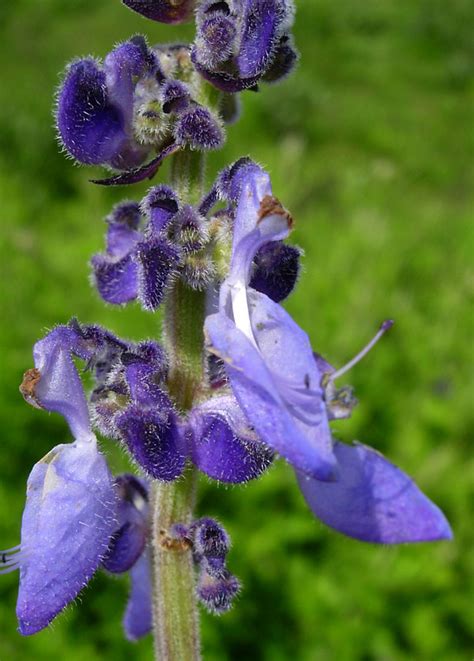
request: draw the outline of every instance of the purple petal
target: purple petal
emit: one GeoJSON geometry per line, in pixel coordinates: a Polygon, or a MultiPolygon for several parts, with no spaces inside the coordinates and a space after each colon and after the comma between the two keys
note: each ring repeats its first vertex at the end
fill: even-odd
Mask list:
{"type": "Polygon", "coordinates": [[[114,573],[122,573],[129,570],[135,563],[144,550],[147,539],[149,526],[148,493],[145,485],[132,475],[124,474],[117,477],[114,484],[117,495],[117,517],[119,528],[114,531],[107,553],[102,564],[107,571],[114,573]]]}
{"type": "MultiPolygon", "coordinates": [[[[320,410],[322,404],[309,398],[308,404],[314,419],[310,425],[295,418],[285,402],[280,392],[280,385],[268,368],[262,355],[240,330],[224,315],[219,313],[206,317],[205,328],[208,344],[214,353],[224,360],[229,380],[240,407],[262,441],[286,458],[291,464],[303,472],[322,479],[333,479],[335,462],[330,443],[330,435],[324,410],[320,410]]],[[[289,378],[301,375],[291,363],[293,357],[290,353],[287,367],[289,378]]],[[[271,355],[268,346],[265,350],[271,355]]],[[[315,369],[310,365],[307,370],[315,369]]]]}
{"type": "Polygon", "coordinates": [[[444,515],[419,489],[411,478],[373,449],[358,443],[351,446],[335,442],[334,451],[339,463],[339,478],[336,482],[328,483],[319,482],[297,472],[299,485],[312,512],[325,523],[346,535],[368,542],[391,544],[451,539],[452,532],[444,515]]]}
{"type": "Polygon", "coordinates": [[[192,442],[191,456],[194,464],[203,472],[213,479],[229,483],[241,483],[260,476],[271,464],[273,456],[272,452],[255,437],[255,433],[250,429],[234,398],[230,396],[214,397],[201,405],[194,408],[190,416],[189,425],[192,442]]]}
{"type": "Polygon", "coordinates": [[[253,273],[249,283],[250,287],[264,294],[276,302],[284,300],[292,291],[297,281],[300,269],[300,257],[301,251],[296,247],[287,245],[281,242],[269,242],[261,247],[254,259],[253,273]]]}
{"type": "Polygon", "coordinates": [[[191,17],[195,4],[195,0],[121,0],[125,5],[134,11],[152,20],[170,24],[177,23],[181,23],[191,17]]]}
{"type": "Polygon", "coordinates": [[[35,368],[26,372],[20,389],[27,402],[40,408],[59,413],[66,419],[75,438],[89,438],[91,434],[88,409],[81,381],[71,356],[72,352],[76,352],[80,341],[76,333],[72,328],[65,326],[58,326],[42,339],[35,344],[33,352],[35,368]]]}
{"type": "Polygon", "coordinates": [[[106,56],[104,63],[104,70],[109,97],[112,103],[121,110],[125,125],[130,128],[133,116],[134,94],[137,79],[152,71],[156,64],[154,57],[148,48],[143,37],[137,37],[119,45],[106,56]]]}
{"type": "Polygon", "coordinates": [[[143,410],[140,406],[130,405],[127,410],[119,415],[116,420],[116,424],[132,456],[142,469],[150,476],[160,480],[171,481],[175,479],[183,472],[186,456],[183,442],[173,412],[162,408],[158,410],[143,410]]]}
{"type": "Polygon", "coordinates": [[[171,155],[181,149],[181,145],[172,144],[164,149],[157,157],[142,167],[134,168],[123,173],[115,176],[103,179],[93,179],[89,182],[99,185],[110,186],[115,186],[132,184],[140,182],[146,179],[151,179],[156,173],[162,164],[165,158],[171,155]]]}
{"type": "Polygon", "coordinates": [[[93,440],[87,443],[77,443],[58,446],[35,465],[28,480],[27,500],[23,516],[21,541],[20,582],[17,609],[20,633],[24,635],[34,634],[48,625],[60,611],[76,597],[95,572],[107,550],[115,525],[115,496],[110,475],[104,458],[97,450],[96,444],[93,440]]]}
{"type": "Polygon", "coordinates": [[[95,61],[90,58],[74,62],[69,66],[66,76],[59,91],[57,114],[57,127],[63,143],[68,152],[83,164],[98,164],[110,161],[120,150],[127,138],[121,111],[110,102],[106,85],[105,73],[99,70],[95,61]]]}
{"type": "Polygon", "coordinates": [[[117,259],[124,257],[129,254],[140,239],[142,235],[137,230],[141,220],[141,213],[139,204],[135,202],[123,202],[116,205],[107,219],[108,226],[106,251],[108,255],[117,259]]]}
{"type": "Polygon", "coordinates": [[[240,159],[221,179],[220,185],[223,193],[230,200],[237,202],[234,224],[231,266],[231,280],[240,279],[248,283],[252,261],[260,248],[268,242],[281,240],[288,235],[292,226],[292,218],[273,195],[269,175],[265,171],[250,160],[240,159]]]}
{"type": "Polygon", "coordinates": [[[163,363],[155,363],[149,359],[143,358],[132,353],[127,353],[122,356],[122,362],[125,368],[125,377],[129,388],[132,401],[136,404],[150,408],[156,407],[161,408],[170,406],[169,399],[165,393],[160,387],[157,382],[161,380],[163,375],[163,363]]]}
{"type": "Polygon", "coordinates": [[[146,229],[147,236],[153,236],[157,237],[165,232],[168,226],[170,221],[177,212],[179,207],[178,203],[178,199],[175,193],[169,186],[163,185],[151,187],[142,202],[142,208],[149,218],[149,223],[146,229]]]}
{"type": "Polygon", "coordinates": [[[138,245],[136,258],[139,266],[139,298],[144,308],[148,310],[155,310],[162,302],[171,276],[175,273],[179,265],[180,259],[180,253],[178,249],[170,243],[164,239],[151,239],[153,240],[143,241],[138,245]]]}
{"type": "Polygon", "coordinates": [[[135,300],[138,294],[138,267],[130,255],[118,260],[112,259],[103,254],[99,254],[92,257],[91,264],[93,271],[94,284],[103,300],[112,304],[123,304],[135,300]]]}
{"type": "Polygon", "coordinates": [[[239,53],[237,57],[237,65],[242,77],[247,78],[261,75],[270,63],[279,40],[279,28],[285,17],[284,0],[246,0],[243,20],[243,25],[239,53]]]}
{"type": "Polygon", "coordinates": [[[126,638],[133,642],[146,635],[151,631],[152,625],[152,600],[151,577],[151,558],[147,549],[130,571],[131,587],[130,593],[123,621],[126,638]]]}
{"type": "Polygon", "coordinates": [[[212,71],[199,63],[195,47],[191,53],[191,58],[195,68],[202,77],[221,91],[228,93],[235,93],[254,87],[258,82],[260,75],[256,75],[249,78],[240,78],[239,76],[223,71],[212,71]]]}

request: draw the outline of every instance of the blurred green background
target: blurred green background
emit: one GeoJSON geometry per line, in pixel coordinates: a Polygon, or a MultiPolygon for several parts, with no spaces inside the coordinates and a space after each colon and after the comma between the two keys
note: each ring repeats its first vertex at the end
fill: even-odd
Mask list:
{"type": "MultiPolygon", "coordinates": [[[[356,438],[379,449],[416,478],[419,485],[446,512],[456,534],[454,542],[389,548],[364,545],[324,528],[308,511],[289,468],[281,462],[256,484],[226,489],[202,480],[199,513],[219,517],[235,541],[228,564],[245,584],[236,609],[219,619],[202,613],[203,645],[206,660],[247,659],[310,661],[463,661],[472,658],[472,523],[468,508],[473,466],[468,450],[473,420],[472,342],[473,242],[473,137],[474,3],[470,0],[299,0],[295,32],[302,58],[297,72],[282,84],[243,95],[244,111],[240,124],[229,129],[227,148],[209,158],[208,181],[221,166],[247,153],[270,169],[275,191],[297,219],[294,241],[305,248],[304,272],[287,308],[309,333],[315,348],[339,366],[361,348],[383,318],[395,317],[396,327],[350,376],[361,402],[351,421],[337,424],[337,434],[346,442],[356,438]]],[[[168,28],[140,19],[115,0],[18,0],[0,3],[1,87],[0,91],[1,357],[0,548],[17,544],[27,476],[33,463],[69,435],[62,418],[26,407],[17,389],[23,371],[32,365],[31,347],[45,330],[76,315],[84,322],[102,322],[118,334],[136,339],[159,336],[159,319],[132,306],[125,309],[105,308],[88,284],[88,258],[102,247],[103,221],[113,203],[127,196],[139,200],[148,186],[144,183],[127,190],[106,190],[87,183],[99,170],[76,168],[57,151],[51,109],[59,72],[70,58],[88,54],[105,55],[115,42],[137,32],[146,33],[152,42],[176,40],[191,35],[189,28],[168,28]]],[[[121,620],[128,582],[98,575],[81,597],[49,630],[29,639],[17,635],[14,611],[18,577],[13,573],[0,579],[0,661],[152,659],[150,638],[133,646],[122,639],[121,620]]],[[[125,461],[114,455],[115,468],[125,461]]]]}

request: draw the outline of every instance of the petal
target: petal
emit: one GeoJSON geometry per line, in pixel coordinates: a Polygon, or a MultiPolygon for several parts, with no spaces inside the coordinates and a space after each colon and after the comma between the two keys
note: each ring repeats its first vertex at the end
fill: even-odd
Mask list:
{"type": "Polygon", "coordinates": [[[121,0],[125,5],[134,11],[152,20],[171,24],[176,23],[180,23],[191,17],[195,4],[195,0],[121,0]]]}
{"type": "Polygon", "coordinates": [[[23,395],[28,402],[46,410],[60,413],[67,421],[74,437],[78,439],[91,437],[91,432],[88,408],[81,381],[71,356],[80,343],[77,333],[71,328],[67,326],[58,326],[42,339],[35,344],[33,352],[35,365],[35,369],[27,372],[23,383],[20,389],[23,395]]]}
{"type": "Polygon", "coordinates": [[[249,427],[234,397],[228,395],[213,398],[194,408],[190,416],[189,425],[192,442],[191,456],[194,464],[203,472],[213,479],[229,483],[241,483],[260,476],[269,466],[272,462],[273,454],[267,447],[256,438],[255,434],[249,427]]]}
{"type": "Polygon", "coordinates": [[[123,304],[135,300],[138,294],[138,266],[129,254],[120,260],[110,259],[106,255],[98,254],[92,257],[91,261],[94,283],[100,295],[104,301],[113,304],[123,304]]]}
{"type": "Polygon", "coordinates": [[[131,589],[123,621],[126,638],[131,641],[135,641],[149,633],[152,627],[152,601],[151,578],[151,571],[150,567],[151,559],[147,549],[145,552],[138,560],[130,571],[131,589]]]}
{"type": "Polygon", "coordinates": [[[116,205],[107,219],[108,226],[107,233],[107,243],[106,250],[108,255],[117,259],[121,259],[130,253],[136,244],[141,239],[141,234],[137,230],[141,220],[141,213],[139,204],[135,202],[123,202],[116,205]]]}
{"type": "Polygon", "coordinates": [[[330,483],[319,482],[297,472],[298,482],[307,503],[315,515],[326,524],[347,535],[363,541],[390,544],[450,539],[453,535],[444,515],[419,489],[411,478],[373,449],[358,443],[350,446],[335,441],[334,451],[339,463],[340,472],[338,481],[330,483]]]}
{"type": "Polygon", "coordinates": [[[208,346],[213,352],[224,360],[229,380],[235,396],[247,419],[263,442],[286,458],[291,464],[303,472],[322,479],[333,479],[335,460],[328,439],[329,433],[325,416],[321,417],[319,424],[309,427],[295,420],[282,398],[278,387],[261,354],[242,332],[224,315],[219,313],[207,317],[205,324],[208,346]]]}
{"type": "Polygon", "coordinates": [[[142,469],[150,476],[160,480],[171,481],[175,479],[183,472],[186,456],[183,442],[173,412],[168,410],[143,410],[140,406],[131,405],[117,417],[116,424],[132,456],[142,469]]]}
{"type": "Polygon", "coordinates": [[[309,390],[317,395],[322,400],[322,390],[320,386],[321,375],[317,367],[310,341],[308,336],[282,307],[263,294],[249,288],[247,292],[252,330],[259,349],[265,361],[275,376],[283,379],[304,390],[309,390]]]}
{"type": "Polygon", "coordinates": [[[194,47],[191,53],[191,58],[195,68],[200,75],[206,80],[220,90],[227,93],[236,93],[254,87],[258,81],[261,75],[256,75],[249,78],[242,78],[237,75],[224,71],[213,71],[203,65],[199,62],[197,50],[194,47]]]}
{"type": "Polygon", "coordinates": [[[103,179],[94,179],[90,180],[93,184],[108,186],[115,186],[126,185],[140,182],[144,180],[153,178],[167,156],[169,156],[181,149],[181,145],[172,144],[167,147],[155,158],[143,166],[134,168],[115,176],[103,179]]]}
{"type": "Polygon", "coordinates": [[[132,475],[124,474],[117,477],[114,484],[117,495],[117,518],[119,527],[114,532],[105,558],[102,564],[107,571],[114,573],[122,573],[129,570],[135,563],[144,550],[148,535],[149,525],[148,493],[145,484],[132,475]]]}
{"type": "Polygon", "coordinates": [[[146,241],[142,241],[138,246],[136,259],[139,266],[139,298],[144,308],[148,310],[155,310],[162,302],[166,292],[170,277],[175,273],[179,265],[180,259],[180,254],[178,249],[170,243],[164,239],[151,239],[146,241]]]}
{"type": "Polygon", "coordinates": [[[149,223],[146,229],[147,236],[153,236],[157,237],[165,232],[168,226],[170,221],[177,212],[179,207],[176,194],[169,186],[163,185],[151,187],[141,204],[144,211],[149,218],[149,223]]]}
{"type": "Polygon", "coordinates": [[[28,480],[26,505],[23,516],[21,537],[22,554],[17,612],[20,634],[30,635],[46,627],[61,610],[76,597],[97,569],[106,551],[115,525],[115,496],[110,475],[104,458],[97,450],[94,440],[88,443],[59,445],[35,465],[28,480]]]}
{"type": "Polygon", "coordinates": [[[262,74],[268,66],[273,56],[279,40],[279,28],[285,17],[284,0],[246,0],[243,18],[243,27],[239,52],[237,59],[237,65],[242,77],[246,78],[262,74]]]}
{"type": "Polygon", "coordinates": [[[121,359],[125,369],[125,376],[130,393],[131,398],[134,403],[143,407],[163,409],[170,409],[171,403],[168,396],[160,387],[157,382],[162,380],[163,377],[164,365],[162,361],[154,362],[150,356],[144,357],[131,353],[123,354],[121,359]]]}
{"type": "Polygon", "coordinates": [[[133,116],[134,94],[137,79],[151,72],[156,66],[155,57],[148,48],[145,39],[139,35],[127,42],[120,44],[106,56],[104,63],[104,69],[109,98],[114,105],[121,110],[125,126],[130,128],[133,116]]]}
{"type": "Polygon", "coordinates": [[[57,127],[63,143],[69,153],[82,163],[97,164],[108,162],[119,153],[127,138],[122,113],[110,101],[107,90],[105,73],[99,70],[95,61],[90,58],[74,62],[69,66],[66,76],[59,91],[57,113],[57,127]]]}
{"type": "Polygon", "coordinates": [[[292,291],[297,281],[300,270],[300,250],[293,246],[287,245],[282,242],[271,242],[262,246],[255,257],[252,276],[249,283],[251,288],[265,294],[275,302],[279,302],[285,299],[292,291]]]}
{"type": "Polygon", "coordinates": [[[238,201],[235,214],[231,263],[229,282],[236,282],[240,281],[247,284],[250,278],[251,265],[256,254],[261,247],[270,241],[277,241],[287,237],[292,226],[292,218],[272,194],[272,190],[269,175],[253,162],[242,159],[221,178],[221,187],[230,200],[238,201]]]}

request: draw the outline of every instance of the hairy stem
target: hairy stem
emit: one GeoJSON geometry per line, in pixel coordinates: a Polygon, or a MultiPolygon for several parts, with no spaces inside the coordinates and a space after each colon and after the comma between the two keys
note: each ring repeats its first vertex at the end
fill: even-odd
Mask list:
{"type": "MultiPolygon", "coordinates": [[[[157,661],[198,661],[200,657],[200,642],[198,613],[195,590],[195,580],[191,549],[187,544],[173,537],[173,525],[178,524],[189,524],[192,520],[196,494],[196,471],[192,466],[188,466],[184,476],[172,483],[155,482],[152,487],[152,558],[154,648],[157,661]]],[[[191,409],[197,390],[202,379],[203,359],[203,329],[205,309],[205,294],[189,288],[179,277],[166,297],[164,321],[164,343],[169,355],[170,365],[168,381],[168,390],[180,412],[184,413],[191,409]]],[[[203,154],[186,150],[173,156],[172,173],[172,184],[184,202],[195,203],[202,194],[203,170],[203,154]]]]}

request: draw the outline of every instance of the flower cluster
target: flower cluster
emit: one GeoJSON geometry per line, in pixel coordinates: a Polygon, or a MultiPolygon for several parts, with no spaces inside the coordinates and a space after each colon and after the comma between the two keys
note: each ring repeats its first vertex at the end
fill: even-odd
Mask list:
{"type": "MultiPolygon", "coordinates": [[[[0,554],[1,573],[21,570],[17,612],[21,634],[33,634],[48,625],[100,568],[113,574],[130,572],[131,592],[123,623],[128,638],[133,641],[151,629],[151,553],[156,551],[156,535],[163,535],[161,547],[191,552],[197,573],[193,594],[210,612],[223,613],[229,609],[241,586],[226,566],[230,540],[221,525],[209,518],[174,522],[168,530],[155,530],[148,494],[154,482],[171,484],[194,468],[221,483],[240,484],[261,476],[278,456],[287,461],[313,514],[333,529],[361,541],[390,544],[451,538],[451,530],[443,514],[403,472],[370,447],[336,441],[331,434],[330,420],[349,417],[356,401],[349,386],[337,387],[336,382],[371,349],[394,322],[386,321],[365,348],[345,366],[337,370],[312,349],[308,336],[280,305],[297,285],[302,251],[286,242],[294,219],[273,193],[268,173],[247,157],[222,170],[206,194],[187,199],[182,189],[162,184],[152,186],[140,202],[126,201],[115,206],[108,217],[105,250],[91,257],[92,281],[103,301],[119,306],[136,300],[145,311],[155,311],[165,302],[168,313],[177,287],[199,295],[202,303],[198,375],[190,385],[176,380],[176,366],[187,357],[177,357],[172,332],[166,342],[122,340],[100,326],[81,324],[75,319],[52,330],[34,346],[34,367],[26,372],[20,391],[31,405],[63,415],[75,441],[55,447],[35,465],[29,477],[20,545],[0,554]],[[126,474],[112,477],[95,433],[108,437],[126,451],[141,477],[126,474]],[[92,385],[86,393],[76,362],[82,360],[92,385]],[[176,394],[191,387],[187,405],[176,394]]],[[[127,6],[153,20],[174,23],[196,17],[196,37],[193,44],[149,47],[143,37],[135,37],[115,48],[102,63],[88,57],[70,64],[58,95],[57,126],[64,148],[81,163],[104,165],[121,172],[100,183],[132,183],[154,175],[166,156],[218,148],[224,140],[223,123],[233,118],[229,98],[264,81],[277,81],[289,72],[297,59],[290,32],[294,9],[288,0],[123,0],[127,6]],[[210,83],[219,90],[219,100],[211,105],[210,83]]]]}

